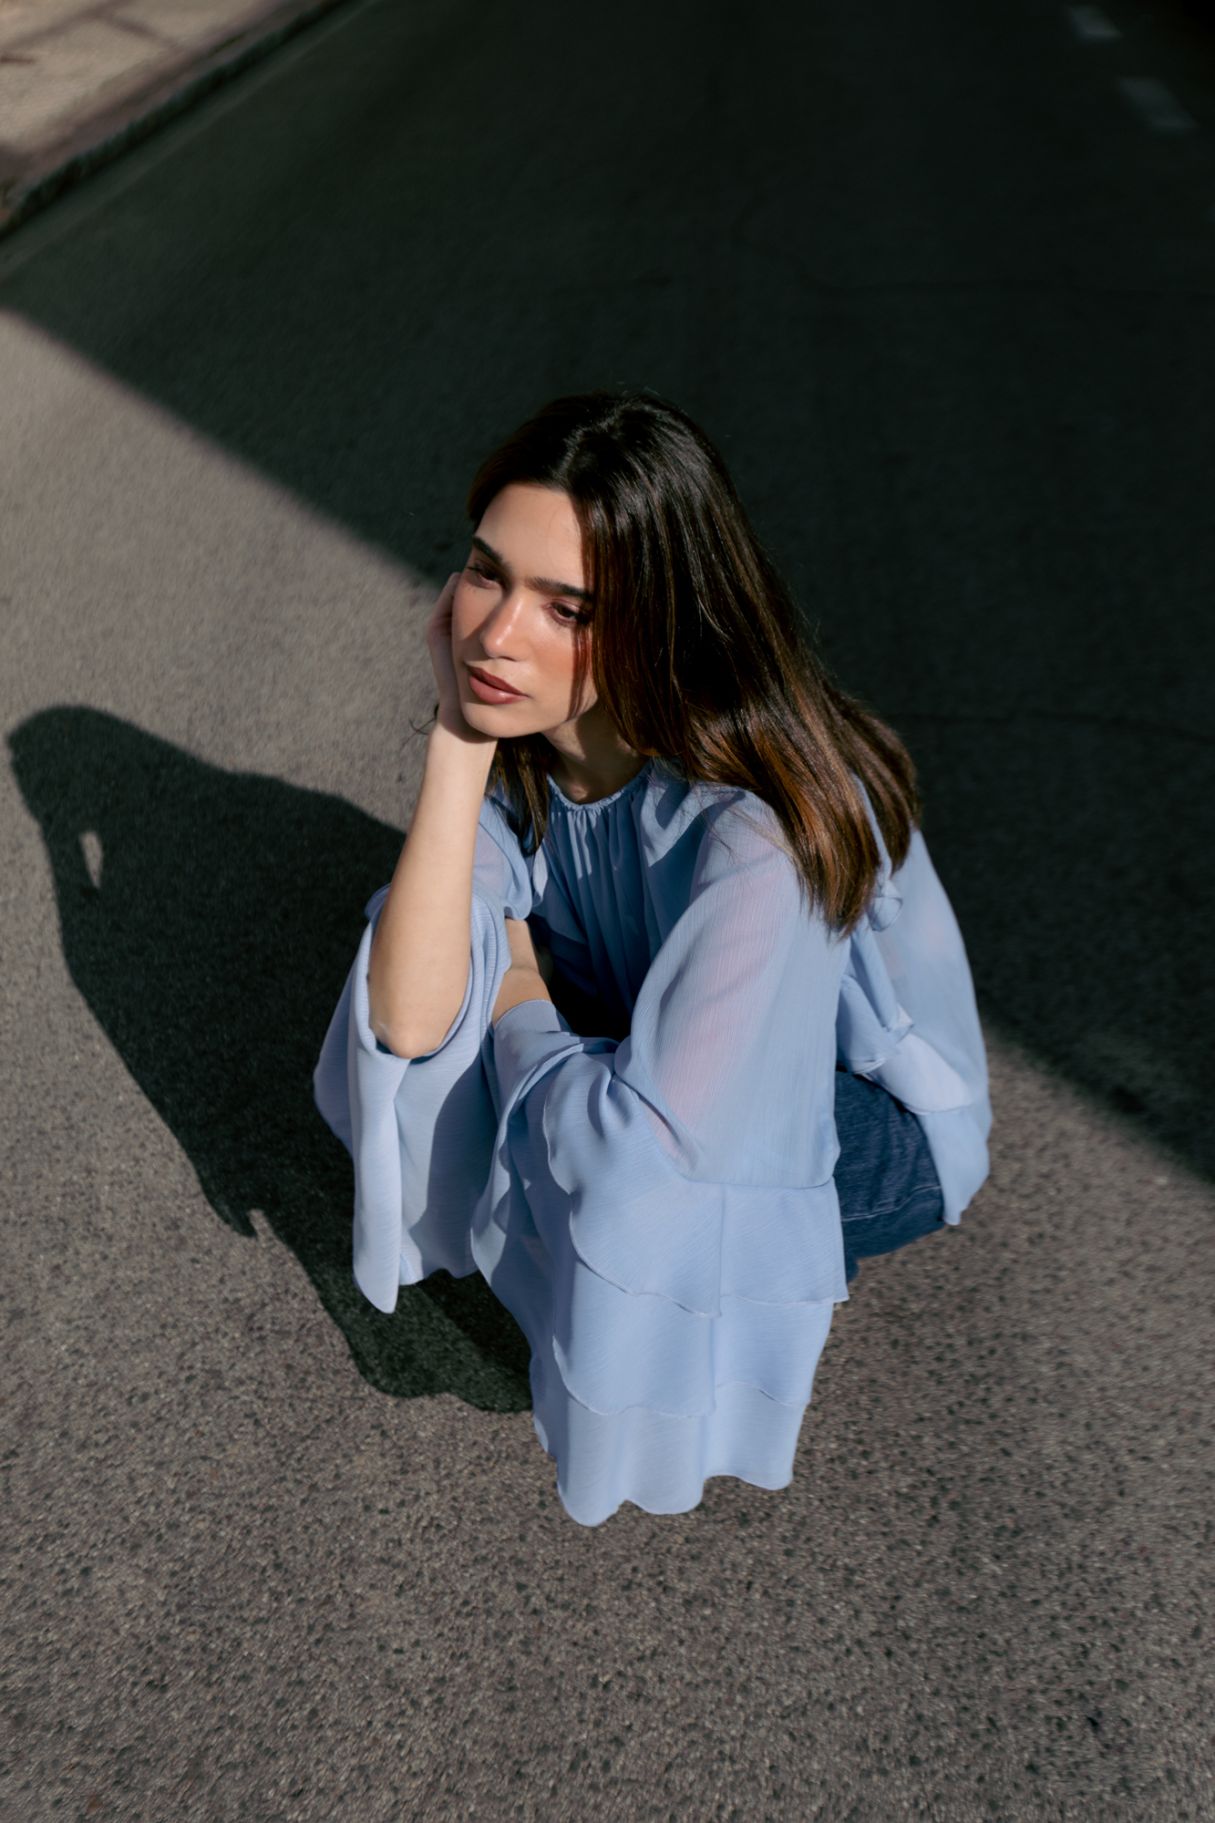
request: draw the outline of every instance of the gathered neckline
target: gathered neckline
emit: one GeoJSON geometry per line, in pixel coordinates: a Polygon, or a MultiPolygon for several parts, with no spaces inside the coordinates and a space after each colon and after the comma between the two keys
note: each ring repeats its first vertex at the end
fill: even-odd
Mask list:
{"type": "Polygon", "coordinates": [[[580,802],[570,799],[561,789],[551,772],[547,773],[551,793],[558,806],[565,810],[579,812],[595,811],[607,807],[635,789],[650,775],[655,762],[651,757],[633,777],[615,791],[599,798],[580,802]]]}

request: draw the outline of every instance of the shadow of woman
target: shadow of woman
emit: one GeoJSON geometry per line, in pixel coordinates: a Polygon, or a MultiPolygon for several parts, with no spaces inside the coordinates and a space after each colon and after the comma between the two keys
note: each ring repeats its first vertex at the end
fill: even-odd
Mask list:
{"type": "Polygon", "coordinates": [[[402,1292],[390,1316],[370,1306],[352,1280],[350,1248],[353,1178],[350,1157],[315,1110],[311,1076],[325,1031],[360,940],[366,898],[391,877],[403,835],[334,797],[257,775],[226,772],[103,711],[59,706],[28,718],[8,735],[12,767],[26,804],[42,830],[54,880],[63,950],[72,979],[139,1087],[185,1151],[212,1210],[237,1233],[258,1239],[250,1211],[260,1210],[274,1235],[297,1256],[326,1311],[343,1331],[360,1372],[379,1389],[404,1397],[450,1392],[481,1410],[530,1409],[527,1343],[478,1273],[456,1280],[442,1270],[402,1292]]]}

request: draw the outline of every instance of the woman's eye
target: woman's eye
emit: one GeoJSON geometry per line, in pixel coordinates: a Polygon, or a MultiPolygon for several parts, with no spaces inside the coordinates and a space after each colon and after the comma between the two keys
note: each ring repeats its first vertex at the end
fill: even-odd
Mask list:
{"type": "Polygon", "coordinates": [[[554,611],[563,624],[570,625],[585,626],[589,625],[593,617],[592,610],[572,608],[568,604],[558,603],[551,603],[554,611]]]}
{"type": "MultiPolygon", "coordinates": [[[[590,615],[562,603],[550,603],[551,608],[563,625],[577,624],[582,625],[589,623],[590,615]]],[[[479,586],[500,586],[497,574],[477,562],[471,562],[465,566],[465,573],[476,581],[479,586]]]]}

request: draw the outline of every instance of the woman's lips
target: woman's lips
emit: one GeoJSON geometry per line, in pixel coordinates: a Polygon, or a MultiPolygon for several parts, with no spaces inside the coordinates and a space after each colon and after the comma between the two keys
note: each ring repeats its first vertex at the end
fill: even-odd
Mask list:
{"type": "Polygon", "coordinates": [[[470,665],[466,665],[470,680],[487,699],[498,700],[518,700],[525,694],[499,683],[491,677],[470,665]]]}

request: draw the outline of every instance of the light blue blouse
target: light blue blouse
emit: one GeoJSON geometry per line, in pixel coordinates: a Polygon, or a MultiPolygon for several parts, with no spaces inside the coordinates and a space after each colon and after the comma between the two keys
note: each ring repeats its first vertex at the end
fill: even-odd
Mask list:
{"type": "Polygon", "coordinates": [[[896,875],[866,797],[883,864],[868,914],[847,939],[804,910],[774,811],[753,792],[687,780],[656,759],[613,795],[577,805],[549,779],[551,818],[540,850],[525,858],[496,796],[483,800],[474,859],[470,972],[462,1009],[437,1049],[407,1061],[382,1046],[369,1028],[367,972],[371,939],[387,885],[366,903],[368,922],[313,1074],[316,1106],[354,1158],[353,1277],[372,1305],[391,1313],[400,1288],[442,1267],[458,1277],[479,1269],[530,1343],[534,1430],[555,1463],[558,1495],[575,1521],[597,1526],[627,1500],[658,1514],[695,1508],[707,1477],[727,1474],[766,1488],[785,1487],[834,1305],[848,1298],[834,1168],[839,1151],[833,1114],[836,1060],[890,1089],[921,1121],[943,1187],[946,1221],[954,1224],[987,1175],[991,1117],[985,1050],[959,927],[918,830],[896,875]],[[546,1000],[522,1002],[491,1026],[491,1013],[510,958],[503,918],[531,918],[563,976],[592,999],[601,1016],[583,1036],[546,1000]]]}

